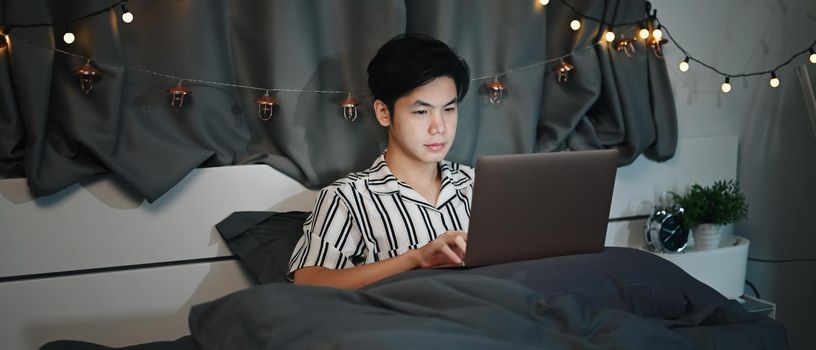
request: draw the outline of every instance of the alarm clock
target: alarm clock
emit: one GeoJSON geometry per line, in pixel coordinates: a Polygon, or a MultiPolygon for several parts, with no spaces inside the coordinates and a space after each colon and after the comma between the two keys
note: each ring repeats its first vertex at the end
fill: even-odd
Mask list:
{"type": "Polygon", "coordinates": [[[682,217],[684,214],[684,209],[676,205],[672,205],[667,207],[657,206],[647,220],[644,229],[646,247],[652,251],[662,253],[681,253],[687,248],[688,244],[689,232],[682,224],[682,217]]]}

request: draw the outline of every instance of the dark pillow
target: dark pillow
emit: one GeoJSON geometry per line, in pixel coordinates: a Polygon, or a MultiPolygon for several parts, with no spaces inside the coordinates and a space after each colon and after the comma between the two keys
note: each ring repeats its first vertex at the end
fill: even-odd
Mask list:
{"type": "Polygon", "coordinates": [[[287,282],[288,263],[295,245],[302,235],[302,227],[310,212],[235,212],[215,226],[217,230],[226,242],[229,248],[239,259],[241,264],[257,283],[287,282]]]}

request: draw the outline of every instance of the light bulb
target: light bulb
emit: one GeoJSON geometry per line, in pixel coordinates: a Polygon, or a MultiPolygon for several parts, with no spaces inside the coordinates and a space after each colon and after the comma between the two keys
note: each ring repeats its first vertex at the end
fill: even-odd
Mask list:
{"type": "Polygon", "coordinates": [[[770,86],[774,88],[778,87],[780,85],[780,81],[777,77],[775,73],[772,72],[771,74],[771,78],[769,82],[770,86]]]}
{"type": "Polygon", "coordinates": [[[85,64],[74,71],[74,74],[80,78],[80,87],[82,92],[87,95],[91,92],[95,79],[100,76],[100,71],[91,65],[90,59],[88,59],[85,64]]]}
{"type": "Polygon", "coordinates": [[[260,119],[264,121],[268,121],[273,115],[275,109],[280,105],[277,99],[269,95],[269,90],[266,90],[265,95],[261,96],[256,100],[256,104],[258,104],[258,114],[260,119]]]}
{"type": "Polygon", "coordinates": [[[539,3],[543,6],[547,5],[549,4],[549,0],[539,0],[539,3]]]}
{"type": "Polygon", "coordinates": [[[725,81],[721,86],[721,88],[722,92],[727,93],[731,91],[730,77],[726,77],[725,81]]]}
{"type": "Polygon", "coordinates": [[[646,28],[644,28],[639,31],[639,35],[641,39],[646,39],[648,38],[650,34],[648,29],[646,28]]]}
{"type": "Polygon", "coordinates": [[[122,15],[121,19],[122,17],[123,22],[127,23],[131,23],[132,22],[134,18],[133,14],[129,11],[124,3],[121,6],[122,15]]]}
{"type": "Polygon", "coordinates": [[[562,59],[560,63],[553,68],[553,71],[556,75],[557,81],[560,83],[566,83],[569,78],[570,72],[575,69],[573,65],[567,63],[562,59]]]}
{"type": "Polygon", "coordinates": [[[486,83],[485,86],[488,92],[488,102],[492,104],[500,104],[503,96],[506,91],[506,88],[504,84],[497,80],[496,76],[493,81],[486,83]]]}
{"type": "Polygon", "coordinates": [[[811,49],[810,52],[811,53],[809,57],[809,61],[812,63],[816,64],[816,51],[813,50],[815,49],[811,49]]]}
{"type": "Polygon", "coordinates": [[[343,110],[343,115],[346,120],[350,121],[354,121],[357,119],[358,113],[357,107],[360,105],[359,101],[353,98],[350,92],[347,98],[340,102],[340,106],[343,110]]]}
{"type": "Polygon", "coordinates": [[[609,42],[611,42],[615,40],[615,35],[613,31],[610,30],[606,32],[604,36],[606,41],[609,42]]]}
{"type": "Polygon", "coordinates": [[[652,32],[652,36],[658,41],[662,39],[662,35],[663,35],[662,31],[660,29],[656,29],[652,32]]]}
{"type": "Polygon", "coordinates": [[[72,32],[68,31],[70,32],[66,32],[63,37],[64,42],[68,44],[72,44],[75,40],[75,36],[72,32]]]}
{"type": "Polygon", "coordinates": [[[171,106],[178,112],[183,105],[185,97],[191,95],[191,90],[183,85],[181,80],[179,80],[178,84],[166,90],[170,93],[171,101],[171,106]]]}
{"type": "Polygon", "coordinates": [[[581,26],[581,21],[577,19],[573,19],[570,23],[570,28],[575,31],[579,30],[581,26]]]}
{"type": "Polygon", "coordinates": [[[689,59],[687,56],[679,65],[679,70],[682,72],[686,72],[688,71],[690,67],[689,63],[689,59]]]}

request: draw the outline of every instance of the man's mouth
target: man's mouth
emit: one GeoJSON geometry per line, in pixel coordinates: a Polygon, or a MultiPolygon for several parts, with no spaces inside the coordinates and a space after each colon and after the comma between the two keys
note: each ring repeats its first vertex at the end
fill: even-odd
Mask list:
{"type": "Polygon", "coordinates": [[[445,143],[443,142],[439,142],[441,143],[435,143],[427,144],[423,145],[428,149],[433,152],[437,152],[443,150],[445,146],[445,143]]]}

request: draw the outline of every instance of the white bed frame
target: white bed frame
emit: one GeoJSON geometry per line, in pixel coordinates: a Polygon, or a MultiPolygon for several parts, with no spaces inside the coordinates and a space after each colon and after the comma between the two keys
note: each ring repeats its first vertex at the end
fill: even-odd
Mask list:
{"type": "MultiPolygon", "coordinates": [[[[195,170],[155,203],[135,201],[127,188],[107,177],[72,186],[51,196],[33,199],[28,192],[25,179],[0,179],[0,349],[32,349],[54,339],[86,340],[116,347],[151,341],[172,340],[189,333],[186,320],[190,307],[247,287],[251,284],[213,226],[234,211],[286,210],[310,210],[316,193],[264,164],[200,169],[195,170]]],[[[633,164],[618,170],[606,241],[608,246],[641,246],[644,218],[661,192],[668,190],[682,190],[694,182],[708,184],[716,180],[736,178],[737,136],[722,137],[681,139],[676,156],[665,163],[656,163],[641,157],[633,164]]]]}

